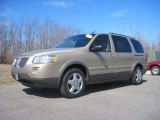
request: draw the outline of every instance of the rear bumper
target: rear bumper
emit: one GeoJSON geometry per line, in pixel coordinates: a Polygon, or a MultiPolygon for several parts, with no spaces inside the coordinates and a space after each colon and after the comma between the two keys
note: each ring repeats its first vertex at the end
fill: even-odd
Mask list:
{"type": "MultiPolygon", "coordinates": [[[[18,73],[18,78],[20,79],[16,80],[26,86],[30,87],[45,88],[58,88],[59,86],[58,82],[58,78],[33,78],[28,75],[29,74],[23,73],[18,73]]],[[[14,79],[15,79],[15,74],[12,72],[11,74],[14,79]]]]}

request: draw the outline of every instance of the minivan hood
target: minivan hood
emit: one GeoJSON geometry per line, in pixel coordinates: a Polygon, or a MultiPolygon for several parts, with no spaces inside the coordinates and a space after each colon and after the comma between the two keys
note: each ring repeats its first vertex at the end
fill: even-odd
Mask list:
{"type": "Polygon", "coordinates": [[[21,54],[21,56],[31,56],[36,55],[43,54],[47,53],[45,54],[51,53],[55,54],[53,53],[57,54],[55,53],[64,53],[76,51],[78,48],[55,48],[53,49],[49,49],[37,50],[29,52],[24,52],[26,53],[21,54]]]}

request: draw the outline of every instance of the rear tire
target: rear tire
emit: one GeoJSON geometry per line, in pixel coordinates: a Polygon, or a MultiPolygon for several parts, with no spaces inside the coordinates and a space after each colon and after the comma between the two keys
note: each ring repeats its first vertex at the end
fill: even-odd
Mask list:
{"type": "Polygon", "coordinates": [[[60,91],[63,96],[67,98],[75,98],[81,96],[85,89],[86,83],[85,76],[83,72],[79,69],[75,68],[71,68],[73,69],[68,70],[65,74],[62,80],[61,87],[60,86],[60,91]]]}
{"type": "Polygon", "coordinates": [[[156,66],[153,66],[151,69],[151,74],[154,75],[159,75],[160,73],[160,67],[156,66]]]}
{"type": "Polygon", "coordinates": [[[137,85],[141,84],[142,82],[143,77],[142,72],[142,71],[141,67],[136,67],[135,69],[131,80],[132,84],[137,85]]]}

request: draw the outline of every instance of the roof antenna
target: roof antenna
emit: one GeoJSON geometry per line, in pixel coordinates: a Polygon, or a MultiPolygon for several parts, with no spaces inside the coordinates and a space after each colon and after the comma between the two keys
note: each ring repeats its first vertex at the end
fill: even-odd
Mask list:
{"type": "Polygon", "coordinates": [[[91,34],[95,34],[94,30],[91,34]]]}

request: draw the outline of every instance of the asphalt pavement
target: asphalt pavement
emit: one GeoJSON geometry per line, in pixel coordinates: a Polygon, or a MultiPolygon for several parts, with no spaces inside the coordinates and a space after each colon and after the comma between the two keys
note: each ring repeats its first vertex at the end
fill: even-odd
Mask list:
{"type": "Polygon", "coordinates": [[[137,86],[129,84],[129,82],[123,81],[114,82],[96,85],[87,86],[85,93],[82,97],[77,98],[73,99],[67,99],[62,97],[58,90],[52,89],[47,89],[37,90],[26,87],[20,84],[6,85],[0,86],[0,120],[160,120],[160,76],[145,75],[144,79],[142,84],[137,86]]]}

